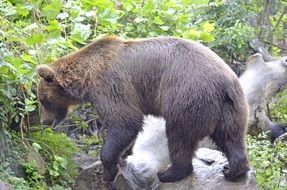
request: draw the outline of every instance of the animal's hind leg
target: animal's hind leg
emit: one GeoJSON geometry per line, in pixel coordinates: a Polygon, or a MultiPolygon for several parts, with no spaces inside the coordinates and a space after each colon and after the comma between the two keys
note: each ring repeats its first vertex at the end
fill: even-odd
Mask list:
{"type": "MultiPolygon", "coordinates": [[[[233,119],[229,117],[229,120],[225,120],[219,124],[221,126],[217,126],[212,137],[217,146],[225,153],[229,163],[229,166],[224,168],[223,171],[224,174],[227,179],[233,181],[243,176],[245,176],[249,168],[248,160],[244,141],[245,137],[245,129],[244,122],[236,121],[238,118],[233,119]]],[[[223,119],[227,117],[223,116],[223,119]]]]}
{"type": "Polygon", "coordinates": [[[192,143],[191,139],[183,128],[188,127],[186,126],[181,126],[178,124],[172,126],[172,123],[171,123],[167,120],[166,124],[167,130],[168,145],[170,154],[171,165],[166,171],[158,173],[159,180],[162,182],[173,182],[178,181],[186,177],[190,174],[192,173],[193,169],[191,159],[192,161],[192,156],[196,148],[197,143],[196,142],[192,143]]]}

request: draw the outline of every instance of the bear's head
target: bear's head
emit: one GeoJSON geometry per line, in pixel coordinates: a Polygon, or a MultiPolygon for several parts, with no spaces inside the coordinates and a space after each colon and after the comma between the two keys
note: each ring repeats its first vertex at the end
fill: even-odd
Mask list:
{"type": "Polygon", "coordinates": [[[62,121],[72,110],[79,101],[74,97],[68,94],[64,87],[60,85],[61,83],[60,78],[57,73],[57,71],[51,67],[47,65],[39,65],[37,68],[37,72],[40,77],[40,80],[38,85],[37,94],[39,100],[41,104],[41,123],[47,125],[54,127],[62,121]]]}

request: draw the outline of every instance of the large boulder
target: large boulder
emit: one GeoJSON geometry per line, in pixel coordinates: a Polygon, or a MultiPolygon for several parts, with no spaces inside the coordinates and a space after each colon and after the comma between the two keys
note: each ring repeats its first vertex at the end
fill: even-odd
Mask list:
{"type": "MultiPolygon", "coordinates": [[[[116,189],[121,190],[144,189],[153,190],[151,189],[172,190],[177,189],[184,190],[188,190],[192,189],[197,190],[218,190],[216,189],[227,190],[229,189],[234,190],[255,190],[259,188],[256,182],[255,176],[253,171],[248,172],[247,177],[236,182],[231,182],[226,180],[222,172],[223,167],[228,163],[226,157],[222,153],[218,151],[205,148],[200,148],[196,153],[194,160],[193,158],[194,173],[187,178],[181,181],[174,183],[160,183],[158,179],[156,174],[149,176],[150,178],[146,184],[142,184],[141,189],[139,184],[136,189],[131,178],[127,172],[120,172],[113,184],[108,184],[103,181],[103,168],[101,162],[99,161],[89,167],[81,172],[76,181],[74,186],[74,190],[99,190],[116,189]]],[[[138,181],[137,177],[142,178],[142,176],[136,176],[133,174],[132,178],[138,181]]],[[[124,171],[125,168],[120,168],[120,171],[124,171]]],[[[125,167],[124,165],[119,167],[125,167]]]]}

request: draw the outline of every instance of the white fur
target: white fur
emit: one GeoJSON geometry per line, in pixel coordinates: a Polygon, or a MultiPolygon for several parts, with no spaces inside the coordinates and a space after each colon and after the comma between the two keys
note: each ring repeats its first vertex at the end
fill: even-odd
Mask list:
{"type": "Polygon", "coordinates": [[[157,171],[164,169],[169,163],[169,155],[168,150],[166,133],[165,120],[161,117],[156,117],[149,115],[144,117],[143,131],[139,133],[135,142],[133,149],[133,154],[127,157],[127,164],[131,163],[134,165],[145,163],[157,171]]]}
{"type": "Polygon", "coordinates": [[[159,181],[157,177],[157,172],[164,170],[170,162],[166,133],[165,120],[161,117],[156,117],[149,115],[144,117],[143,131],[139,133],[135,142],[133,149],[133,154],[127,157],[125,164],[120,166],[120,170],[121,174],[125,177],[133,189],[138,190],[146,189],[153,190],[159,188],[159,181]]]}

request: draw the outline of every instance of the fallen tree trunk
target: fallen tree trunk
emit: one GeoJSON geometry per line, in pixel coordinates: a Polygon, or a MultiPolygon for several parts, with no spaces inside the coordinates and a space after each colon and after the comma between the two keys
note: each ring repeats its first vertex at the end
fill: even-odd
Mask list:
{"type": "Polygon", "coordinates": [[[287,57],[272,61],[265,62],[261,54],[257,53],[249,58],[246,64],[246,68],[244,72],[239,79],[245,93],[247,97],[249,105],[249,132],[252,134],[257,134],[262,131],[271,130],[275,124],[267,117],[267,108],[266,106],[271,97],[286,88],[287,84],[287,57]]]}

